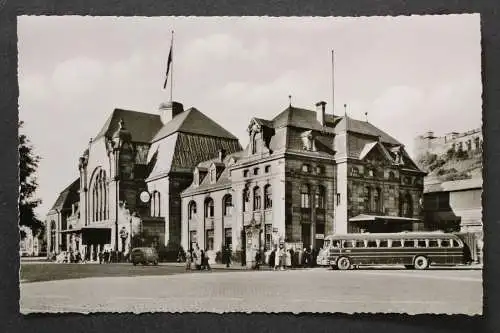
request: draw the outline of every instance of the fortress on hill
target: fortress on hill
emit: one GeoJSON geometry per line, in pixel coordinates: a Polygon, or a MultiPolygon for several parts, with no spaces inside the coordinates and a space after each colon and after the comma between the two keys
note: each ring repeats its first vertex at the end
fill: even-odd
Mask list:
{"type": "Polygon", "coordinates": [[[482,148],[483,138],[481,128],[476,128],[463,133],[455,132],[448,133],[443,136],[435,136],[431,130],[423,135],[420,135],[415,138],[414,151],[414,156],[416,159],[426,154],[435,154],[439,156],[445,154],[450,149],[457,151],[461,150],[467,152],[472,155],[475,152],[480,152],[482,148]]]}

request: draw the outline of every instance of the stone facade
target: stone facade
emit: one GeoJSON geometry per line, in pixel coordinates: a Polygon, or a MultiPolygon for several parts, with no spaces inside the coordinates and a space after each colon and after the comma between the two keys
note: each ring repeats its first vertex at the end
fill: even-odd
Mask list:
{"type": "Polygon", "coordinates": [[[268,250],[285,241],[290,246],[310,247],[321,247],[323,238],[328,234],[352,232],[417,230],[421,228],[423,183],[424,172],[419,169],[407,154],[402,144],[371,124],[349,118],[325,114],[325,103],[319,102],[316,111],[296,108],[291,106],[271,120],[253,118],[248,126],[249,144],[244,150],[226,155],[221,151],[218,158],[214,153],[211,159],[198,164],[193,173],[193,182],[182,194],[182,245],[186,248],[197,246],[206,250],[212,257],[229,242],[234,252],[241,252],[246,261],[252,261],[256,252],[268,250]],[[225,215],[228,197],[231,205],[231,214],[225,215]]]}

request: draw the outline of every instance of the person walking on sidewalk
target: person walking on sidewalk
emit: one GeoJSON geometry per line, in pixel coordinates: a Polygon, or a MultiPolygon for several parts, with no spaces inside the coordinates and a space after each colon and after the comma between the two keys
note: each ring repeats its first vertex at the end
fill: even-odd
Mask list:
{"type": "Polygon", "coordinates": [[[186,271],[191,271],[191,260],[192,258],[191,251],[187,251],[186,256],[185,262],[186,264],[186,268],[185,266],[186,271]]]}

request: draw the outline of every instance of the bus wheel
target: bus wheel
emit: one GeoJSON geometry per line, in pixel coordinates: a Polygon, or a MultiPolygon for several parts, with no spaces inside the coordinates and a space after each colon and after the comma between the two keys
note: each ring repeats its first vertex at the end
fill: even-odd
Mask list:
{"type": "Polygon", "coordinates": [[[414,263],[414,267],[419,270],[424,270],[428,268],[429,264],[428,260],[426,257],[422,256],[419,256],[415,258],[414,263]]]}
{"type": "Polygon", "coordinates": [[[348,257],[342,257],[337,260],[337,267],[341,270],[347,270],[351,267],[351,263],[348,257]]]}

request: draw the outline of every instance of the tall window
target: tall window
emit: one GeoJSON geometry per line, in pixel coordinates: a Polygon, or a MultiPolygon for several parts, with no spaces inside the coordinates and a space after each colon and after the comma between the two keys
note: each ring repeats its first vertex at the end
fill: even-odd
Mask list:
{"type": "Polygon", "coordinates": [[[310,166],[306,164],[305,164],[303,165],[302,166],[302,172],[309,172],[310,170],[310,166]]]}
{"type": "Polygon", "coordinates": [[[249,211],[249,193],[248,189],[244,189],[243,192],[243,211],[245,212],[249,211]]]}
{"type": "Polygon", "coordinates": [[[373,196],[372,191],[370,187],[366,187],[365,190],[365,208],[367,212],[370,212],[372,209],[372,202],[373,196]]]}
{"type": "Polygon", "coordinates": [[[403,215],[406,217],[412,217],[413,215],[413,204],[411,195],[408,193],[404,196],[403,211],[403,215]]]}
{"type": "Polygon", "coordinates": [[[254,210],[258,210],[261,209],[261,196],[260,189],[259,187],[255,187],[253,190],[253,206],[254,210]]]}
{"type": "Polygon", "coordinates": [[[315,196],[315,208],[320,209],[324,209],[325,207],[325,190],[323,186],[317,186],[315,196]]]}
{"type": "Polygon", "coordinates": [[[256,154],[257,152],[257,136],[255,132],[253,133],[252,134],[252,154],[256,154]]]}
{"type": "Polygon", "coordinates": [[[188,206],[188,219],[190,220],[194,219],[193,218],[196,214],[196,203],[193,201],[191,201],[188,206]]]}
{"type": "Polygon", "coordinates": [[[232,196],[230,195],[226,195],[223,200],[224,217],[225,216],[231,216],[232,214],[232,196]]]}
{"type": "Polygon", "coordinates": [[[301,207],[304,208],[310,208],[310,189],[309,185],[305,184],[304,183],[301,187],[301,207]]]}
{"type": "Polygon", "coordinates": [[[214,217],[214,202],[212,198],[207,198],[205,202],[205,216],[206,218],[210,218],[214,217]]]}
{"type": "Polygon", "coordinates": [[[155,190],[152,194],[151,203],[151,216],[156,217],[160,217],[160,198],[161,200],[160,192],[159,192],[155,190]]]}
{"type": "Polygon", "coordinates": [[[55,221],[51,221],[50,228],[50,239],[51,243],[50,244],[50,250],[51,252],[55,252],[57,250],[56,247],[56,225],[55,221]]]}
{"type": "Polygon", "coordinates": [[[106,175],[105,171],[101,169],[96,173],[94,181],[92,187],[92,220],[95,221],[106,220],[108,217],[108,208],[107,201],[108,195],[106,175]]]}
{"type": "Polygon", "coordinates": [[[383,211],[382,210],[382,206],[381,203],[382,201],[381,194],[381,190],[380,188],[376,188],[374,192],[374,211],[379,212],[383,211]]]}
{"type": "Polygon", "coordinates": [[[268,209],[272,208],[272,191],[271,184],[270,186],[269,184],[264,187],[264,209],[268,209]]]}
{"type": "Polygon", "coordinates": [[[212,229],[206,231],[206,242],[207,240],[206,246],[206,250],[209,251],[214,250],[214,230],[212,229]]]}
{"type": "Polygon", "coordinates": [[[395,180],[395,173],[392,171],[390,171],[389,174],[389,180],[395,180]]]}

